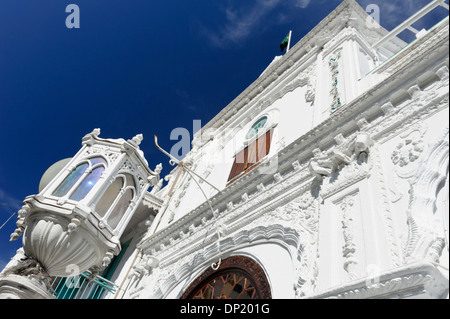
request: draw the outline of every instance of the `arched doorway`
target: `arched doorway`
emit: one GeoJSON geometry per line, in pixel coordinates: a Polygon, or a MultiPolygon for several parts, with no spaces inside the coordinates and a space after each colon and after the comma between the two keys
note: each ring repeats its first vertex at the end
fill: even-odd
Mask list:
{"type": "Polygon", "coordinates": [[[223,260],[219,269],[215,271],[210,267],[198,277],[188,288],[181,297],[181,299],[272,299],[271,295],[270,286],[263,270],[260,265],[251,259],[243,256],[234,256],[223,260]]]}

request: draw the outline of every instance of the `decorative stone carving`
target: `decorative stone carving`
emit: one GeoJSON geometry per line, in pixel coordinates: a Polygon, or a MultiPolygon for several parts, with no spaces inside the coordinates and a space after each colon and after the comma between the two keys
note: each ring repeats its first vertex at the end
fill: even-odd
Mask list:
{"type": "Polygon", "coordinates": [[[80,219],[76,218],[72,218],[70,223],[68,225],[68,233],[70,233],[74,231],[80,224],[80,219]]]}
{"type": "Polygon", "coordinates": [[[92,132],[85,135],[82,139],[82,143],[85,144],[92,145],[97,137],[99,136],[100,132],[100,128],[95,128],[92,132]]]}
{"type": "Polygon", "coordinates": [[[391,160],[394,165],[394,170],[393,183],[390,187],[392,193],[391,200],[395,202],[401,199],[403,195],[398,189],[401,184],[408,187],[422,160],[423,154],[426,149],[426,145],[423,138],[427,130],[426,126],[421,121],[405,133],[400,135],[401,140],[394,149],[391,154],[391,160]]]}
{"type": "Polygon", "coordinates": [[[448,174],[449,156],[449,128],[447,127],[438,139],[434,145],[429,148],[411,184],[410,195],[410,199],[407,212],[408,220],[408,240],[405,249],[406,256],[410,260],[419,260],[424,259],[436,262],[441,254],[445,241],[445,231],[439,216],[435,216],[436,195],[439,191],[439,187],[443,186],[448,174]]]}
{"type": "Polygon", "coordinates": [[[305,98],[306,102],[314,102],[315,98],[315,90],[313,86],[309,84],[307,90],[305,94],[305,98]]]}
{"type": "Polygon", "coordinates": [[[367,162],[368,154],[373,143],[373,141],[368,133],[364,132],[360,132],[356,136],[353,141],[343,137],[343,135],[339,134],[335,137],[336,145],[331,151],[331,155],[329,156],[317,148],[313,150],[314,157],[310,160],[309,167],[310,172],[320,181],[325,177],[332,175],[333,171],[342,169],[341,163],[354,166],[353,163],[360,165],[361,164],[367,162]]]}
{"type": "Polygon", "coordinates": [[[319,149],[317,148],[312,151],[314,152],[313,153],[314,157],[310,160],[309,167],[310,172],[320,180],[325,176],[329,176],[331,174],[333,166],[333,161],[329,158],[330,157],[319,149]]]}
{"type": "Polygon", "coordinates": [[[423,125],[418,126],[408,133],[400,136],[402,139],[391,154],[391,159],[393,164],[402,168],[407,166],[411,163],[416,162],[425,149],[425,144],[422,138],[424,136],[426,129],[423,125]]]}
{"type": "Polygon", "coordinates": [[[16,265],[6,270],[2,275],[7,276],[11,274],[27,277],[45,285],[49,289],[51,284],[47,273],[44,267],[41,266],[38,261],[33,258],[27,257],[24,254],[24,258],[20,259],[16,265]]]}
{"type": "Polygon", "coordinates": [[[297,256],[292,259],[295,275],[295,280],[294,289],[296,298],[300,298],[308,294],[312,293],[316,285],[318,273],[318,267],[317,263],[318,257],[318,236],[319,214],[319,208],[317,194],[310,191],[306,191],[291,201],[262,216],[262,218],[257,221],[263,225],[282,223],[295,229],[299,235],[298,242],[295,244],[297,256]]]}
{"type": "Polygon", "coordinates": [[[306,71],[308,75],[307,77],[308,79],[307,90],[305,94],[305,98],[306,102],[314,102],[315,98],[316,77],[315,73],[316,69],[316,65],[315,63],[309,67],[306,71]]]}
{"type": "Polygon", "coordinates": [[[18,239],[22,234],[25,229],[25,218],[27,215],[30,208],[29,204],[24,204],[20,210],[18,212],[17,220],[16,224],[17,228],[11,235],[10,237],[10,241],[14,241],[18,239]]]}
{"type": "Polygon", "coordinates": [[[345,163],[346,164],[350,164],[353,159],[353,152],[352,146],[348,141],[348,140],[344,138],[342,134],[340,133],[335,137],[336,145],[332,151],[334,156],[337,160],[337,161],[341,161],[345,163]]]}
{"type": "Polygon", "coordinates": [[[155,268],[159,266],[159,260],[153,256],[148,255],[144,254],[140,262],[133,266],[132,270],[129,275],[128,278],[132,279],[133,280],[138,280],[140,279],[150,271],[155,268]]]}
{"type": "Polygon", "coordinates": [[[440,272],[433,265],[428,263],[419,262],[417,263],[411,263],[395,269],[376,274],[376,283],[371,283],[371,278],[365,278],[348,283],[340,287],[333,288],[325,292],[308,296],[311,299],[361,299],[390,298],[394,299],[418,296],[421,298],[438,298],[443,299],[447,297],[449,288],[448,282],[440,272]]]}
{"type": "Polygon", "coordinates": [[[338,52],[330,57],[329,63],[329,67],[331,74],[332,80],[331,85],[332,87],[330,93],[332,97],[331,110],[332,111],[336,110],[338,108],[342,105],[342,102],[340,97],[340,93],[338,90],[338,79],[339,69],[338,71],[339,64],[339,60],[341,56],[341,51],[338,51],[338,52]]]}
{"type": "Polygon", "coordinates": [[[73,229],[69,225],[74,223],[62,217],[50,215],[44,212],[33,215],[31,219],[27,221],[27,227],[23,235],[24,251],[27,256],[34,256],[35,260],[39,260],[39,264],[45,269],[45,271],[53,276],[60,276],[64,277],[68,275],[67,270],[67,265],[76,265],[81,271],[102,263],[105,252],[103,247],[99,246],[95,237],[84,229],[78,227],[76,231],[77,235],[72,234],[73,229]],[[79,254],[80,250],[83,250],[83,254],[79,254]]]}
{"type": "Polygon", "coordinates": [[[131,139],[131,141],[134,145],[139,146],[141,143],[143,139],[143,134],[139,134],[135,136],[131,139]]]}
{"type": "Polygon", "coordinates": [[[394,112],[394,108],[392,103],[390,102],[386,102],[388,103],[384,103],[381,107],[382,111],[386,114],[384,115],[390,115],[394,112]]]}
{"type": "Polygon", "coordinates": [[[442,82],[448,79],[449,77],[449,70],[447,66],[445,65],[441,67],[436,71],[436,74],[442,82]]]}
{"type": "Polygon", "coordinates": [[[419,99],[421,92],[421,91],[420,87],[416,84],[416,85],[411,86],[407,91],[409,95],[410,95],[412,99],[417,100],[419,99]]]}
{"type": "Polygon", "coordinates": [[[358,275],[356,271],[356,267],[358,263],[357,259],[355,258],[355,254],[356,248],[354,236],[354,227],[353,216],[354,195],[348,195],[339,203],[342,213],[342,228],[344,237],[343,256],[345,260],[343,267],[348,274],[351,281],[358,277],[358,275]]]}
{"type": "Polygon", "coordinates": [[[18,249],[16,254],[0,274],[0,299],[53,299],[51,286],[52,282],[45,269],[35,259],[27,257],[23,251],[23,248],[18,249]]]}
{"type": "Polygon", "coordinates": [[[277,183],[281,182],[283,178],[281,174],[279,173],[277,173],[273,175],[274,179],[277,183]]]}
{"type": "Polygon", "coordinates": [[[0,300],[5,299],[54,299],[54,297],[49,290],[48,285],[27,277],[13,274],[11,274],[4,276],[0,276],[0,300]]]}
{"type": "MultiPolygon", "coordinates": [[[[159,186],[160,178],[160,174],[163,168],[161,163],[160,163],[155,167],[154,172],[155,173],[149,176],[148,176],[147,180],[150,184],[150,186],[157,187],[158,184],[159,186]]],[[[141,188],[142,187],[145,185],[144,180],[141,176],[141,188]],[[143,186],[142,184],[143,182],[144,184],[143,186]]],[[[157,190],[154,192],[159,191],[158,187],[157,190]]]]}
{"type": "Polygon", "coordinates": [[[294,169],[294,171],[298,172],[299,171],[301,170],[301,166],[298,160],[297,160],[293,162],[292,165],[294,169]]]}
{"type": "Polygon", "coordinates": [[[266,189],[265,188],[264,184],[261,183],[257,185],[257,188],[258,192],[262,192],[266,189]]]}
{"type": "Polygon", "coordinates": [[[355,141],[354,148],[354,154],[356,159],[360,162],[367,161],[368,153],[369,155],[370,148],[374,143],[372,139],[368,133],[362,132],[357,134],[355,141]]]}

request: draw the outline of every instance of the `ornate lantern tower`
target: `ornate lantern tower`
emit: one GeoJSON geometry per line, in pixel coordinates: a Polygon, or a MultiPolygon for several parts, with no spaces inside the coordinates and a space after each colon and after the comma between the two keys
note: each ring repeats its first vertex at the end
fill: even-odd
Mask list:
{"type": "Polygon", "coordinates": [[[130,140],[118,139],[103,139],[98,137],[101,130],[97,129],[83,137],[81,150],[41,189],[38,195],[32,195],[25,198],[22,209],[18,213],[17,229],[11,236],[11,240],[17,240],[23,233],[23,249],[26,257],[34,261],[50,276],[73,276],[90,269],[106,267],[114,256],[121,252],[120,238],[137,207],[141,202],[149,187],[157,184],[159,180],[160,165],[155,171],[150,170],[139,145],[143,138],[141,134],[130,140]]]}

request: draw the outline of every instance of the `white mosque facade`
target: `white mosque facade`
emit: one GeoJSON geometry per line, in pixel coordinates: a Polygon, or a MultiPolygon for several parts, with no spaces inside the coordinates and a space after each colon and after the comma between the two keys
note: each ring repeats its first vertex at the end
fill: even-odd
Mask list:
{"type": "Polygon", "coordinates": [[[98,128],[82,138],[82,147],[74,157],[57,163],[44,175],[39,194],[26,197],[12,239],[23,238],[23,247],[0,274],[0,298],[73,298],[92,297],[118,299],[241,298],[307,299],[326,298],[448,298],[449,284],[449,28],[448,16],[428,30],[416,31],[416,39],[408,44],[395,36],[429,11],[439,6],[449,8],[444,1],[433,1],[396,30],[388,31],[376,24],[354,0],[345,0],[286,53],[272,62],[260,77],[195,134],[190,152],[181,160],[151,169],[139,147],[143,136],[138,135],[131,140],[101,138],[98,128]],[[97,294],[91,291],[94,284],[102,286],[97,294]]]}

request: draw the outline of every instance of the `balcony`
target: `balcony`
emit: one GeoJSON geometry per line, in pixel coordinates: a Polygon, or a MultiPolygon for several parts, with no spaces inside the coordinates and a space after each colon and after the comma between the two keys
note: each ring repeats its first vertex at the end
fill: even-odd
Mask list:
{"type": "Polygon", "coordinates": [[[100,276],[94,275],[88,271],[87,271],[77,276],[71,277],[53,277],[53,280],[50,291],[55,297],[55,299],[112,299],[119,288],[110,281],[100,276]]]}

